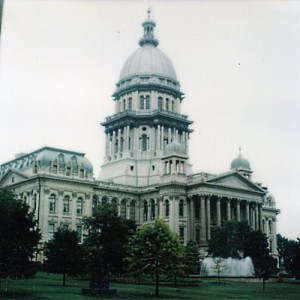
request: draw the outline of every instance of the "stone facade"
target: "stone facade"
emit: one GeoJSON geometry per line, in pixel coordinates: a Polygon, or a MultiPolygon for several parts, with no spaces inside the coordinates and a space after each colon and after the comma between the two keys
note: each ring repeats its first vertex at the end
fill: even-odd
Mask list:
{"type": "Polygon", "coordinates": [[[13,189],[17,196],[27,202],[35,213],[44,241],[48,240],[59,226],[65,226],[77,230],[82,239],[82,217],[92,215],[97,206],[107,203],[115,203],[122,217],[135,220],[138,225],[151,222],[158,217],[163,218],[185,243],[192,238],[198,242],[201,251],[205,252],[212,228],[230,220],[247,221],[253,229],[265,232],[268,237],[271,251],[276,255],[276,216],[279,212],[275,205],[274,197],[268,192],[267,188],[253,181],[250,164],[241,154],[232,162],[230,170],[222,174],[192,173],[189,157],[189,138],[193,130],[189,128],[192,123],[186,115],[181,114],[181,104],[184,99],[173,65],[166,55],[157,48],[158,42],[154,35],[155,22],[150,17],[143,23],[144,34],[139,42],[140,48],[133,53],[124,64],[113,97],[115,104],[115,112],[102,123],[106,134],[104,162],[98,179],[94,178],[92,166],[82,153],[46,147],[28,154],[20,154],[15,159],[0,166],[0,187],[8,186],[13,189]]]}

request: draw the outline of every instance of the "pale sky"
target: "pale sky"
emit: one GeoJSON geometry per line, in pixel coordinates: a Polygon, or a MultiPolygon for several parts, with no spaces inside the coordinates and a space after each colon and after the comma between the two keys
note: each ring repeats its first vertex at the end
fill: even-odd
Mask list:
{"type": "Polygon", "coordinates": [[[0,164],[12,159],[16,153],[30,152],[46,146],[84,152],[93,165],[95,177],[99,174],[104,154],[104,129],[98,124],[114,113],[114,103],[111,97],[123,64],[130,54],[138,48],[138,40],[143,35],[141,23],[146,19],[146,11],[151,4],[153,10],[153,18],[157,24],[154,35],[160,40],[159,47],[172,61],[186,97],[182,104],[182,112],[194,121],[190,144],[190,158],[194,172],[204,171],[216,174],[228,171],[232,160],[238,155],[238,147],[242,146],[242,155],[249,160],[253,171],[253,180],[264,184],[276,198],[277,207],[282,211],[278,217],[277,232],[291,239],[300,237],[300,36],[300,1],[145,1],[33,0],[5,0],[0,49],[0,164]]]}

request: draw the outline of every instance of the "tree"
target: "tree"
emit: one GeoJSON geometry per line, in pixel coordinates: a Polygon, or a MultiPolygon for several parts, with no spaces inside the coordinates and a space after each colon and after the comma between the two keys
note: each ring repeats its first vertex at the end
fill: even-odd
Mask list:
{"type": "Polygon", "coordinates": [[[228,269],[228,265],[226,263],[225,259],[221,257],[217,257],[213,258],[213,260],[214,264],[212,268],[215,272],[216,271],[218,278],[218,282],[220,286],[220,275],[224,270],[228,269]]]}
{"type": "Polygon", "coordinates": [[[295,245],[293,258],[291,264],[291,269],[294,274],[296,278],[296,279],[300,279],[300,240],[298,237],[297,239],[297,244],[295,245]]]}
{"type": "Polygon", "coordinates": [[[115,205],[111,204],[106,204],[96,210],[93,216],[84,218],[84,227],[88,232],[88,234],[84,241],[84,246],[86,247],[88,254],[88,266],[91,278],[90,281],[90,288],[94,288],[109,289],[109,283],[108,278],[110,273],[119,273],[123,271],[125,266],[124,261],[126,254],[125,247],[127,244],[129,237],[135,232],[136,226],[133,221],[124,219],[119,216],[115,205]]]}
{"type": "Polygon", "coordinates": [[[245,252],[245,248],[247,240],[248,240],[251,229],[247,222],[241,222],[231,221],[225,223],[224,227],[217,227],[213,229],[211,235],[211,239],[208,243],[209,248],[208,253],[214,257],[219,257],[226,258],[230,257],[235,258],[240,258],[240,251],[245,252]]]}
{"type": "Polygon", "coordinates": [[[35,271],[35,264],[33,260],[35,254],[37,250],[39,241],[41,237],[34,215],[29,206],[25,202],[16,199],[14,194],[10,190],[1,188],[0,191],[0,267],[0,278],[10,278],[15,279],[24,278],[28,278],[34,275],[35,271]]]}
{"type": "Polygon", "coordinates": [[[159,280],[161,275],[173,275],[179,272],[182,267],[183,255],[183,246],[178,236],[172,232],[168,225],[162,219],[156,219],[153,223],[142,225],[134,236],[130,238],[128,247],[129,251],[129,255],[127,259],[131,270],[141,274],[147,274],[152,275],[155,279],[155,296],[159,296],[159,280]]]}
{"type": "Polygon", "coordinates": [[[199,250],[197,242],[193,240],[190,240],[187,244],[184,249],[184,270],[186,274],[194,274],[199,273],[199,250]]]}
{"type": "Polygon", "coordinates": [[[277,260],[270,255],[270,251],[268,247],[268,241],[266,235],[260,231],[251,231],[246,244],[245,255],[249,256],[252,259],[256,276],[263,279],[263,289],[265,292],[265,280],[268,279],[272,272],[276,270],[277,260]]]}
{"type": "Polygon", "coordinates": [[[284,267],[284,270],[289,273],[293,272],[292,270],[295,257],[295,255],[298,243],[294,240],[290,240],[285,237],[280,235],[281,234],[277,234],[277,248],[279,255],[279,257],[280,267],[284,267]]]}
{"type": "Polygon", "coordinates": [[[66,283],[66,276],[76,276],[84,273],[85,269],[85,254],[83,246],[79,244],[77,232],[66,229],[59,229],[54,235],[54,239],[47,242],[44,254],[47,259],[45,263],[46,270],[51,273],[63,274],[63,287],[66,283]]]}

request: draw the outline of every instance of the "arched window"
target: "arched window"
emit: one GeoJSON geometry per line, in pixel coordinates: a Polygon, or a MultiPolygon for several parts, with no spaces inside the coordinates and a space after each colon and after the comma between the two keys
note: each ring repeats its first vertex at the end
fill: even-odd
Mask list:
{"type": "Polygon", "coordinates": [[[268,224],[269,226],[269,232],[271,235],[272,231],[272,220],[269,220],[268,224]]]}
{"type": "Polygon", "coordinates": [[[121,202],[121,212],[120,213],[122,218],[126,218],[126,201],[124,198],[121,202]]]}
{"type": "Polygon", "coordinates": [[[117,206],[118,202],[116,198],[113,198],[111,201],[112,204],[116,206],[117,206]]]}
{"type": "Polygon", "coordinates": [[[126,100],[124,98],[123,103],[123,110],[126,110],[126,100]]]}
{"type": "Polygon", "coordinates": [[[151,219],[154,220],[155,218],[155,203],[154,199],[151,199],[150,203],[151,215],[151,219]]]}
{"type": "Polygon", "coordinates": [[[168,217],[170,212],[170,205],[169,200],[166,200],[165,203],[165,216],[168,217]]]}
{"type": "Polygon", "coordinates": [[[195,218],[198,219],[200,218],[200,205],[199,201],[195,201],[194,204],[195,214],[195,218]]]}
{"type": "Polygon", "coordinates": [[[141,150],[143,151],[147,151],[147,142],[148,138],[146,134],[143,134],[141,138],[141,150]]]}
{"type": "Polygon", "coordinates": [[[182,217],[184,216],[184,202],[185,201],[181,200],[179,202],[179,216],[182,217]]]}
{"type": "Polygon", "coordinates": [[[77,200],[76,207],[76,211],[77,215],[82,215],[83,211],[83,198],[81,197],[80,196],[77,200]]]}
{"type": "Polygon", "coordinates": [[[51,194],[49,198],[49,213],[55,213],[56,211],[56,198],[55,194],[51,194]]]}
{"type": "Polygon", "coordinates": [[[158,97],[158,110],[162,110],[163,108],[163,98],[162,97],[158,97]]]}
{"type": "Polygon", "coordinates": [[[146,109],[150,109],[150,96],[147,95],[146,97],[146,101],[145,105],[146,109]]]}
{"type": "Polygon", "coordinates": [[[70,211],[70,198],[69,196],[65,196],[63,200],[63,212],[64,214],[68,214],[70,211]]]}
{"type": "Polygon", "coordinates": [[[92,214],[94,214],[97,209],[98,203],[98,197],[97,196],[93,196],[92,203],[92,214]]]}
{"type": "Polygon", "coordinates": [[[130,203],[130,218],[131,220],[135,220],[136,216],[136,205],[134,200],[133,199],[130,203]]]}
{"type": "Polygon", "coordinates": [[[170,99],[166,98],[166,110],[169,111],[169,100],[170,99]]]}
{"type": "Polygon", "coordinates": [[[131,96],[128,100],[128,109],[131,110],[132,110],[132,100],[131,96]]]}
{"type": "Polygon", "coordinates": [[[143,94],[140,98],[140,109],[150,109],[150,97],[149,95],[145,96],[143,94]]]}
{"type": "Polygon", "coordinates": [[[72,156],[71,161],[73,170],[77,170],[78,166],[77,157],[76,156],[72,156]]]}
{"type": "Polygon", "coordinates": [[[175,104],[173,99],[172,101],[172,109],[171,107],[173,113],[174,111],[175,113],[175,104]]]}
{"type": "Polygon", "coordinates": [[[105,195],[102,199],[101,204],[104,205],[108,203],[108,199],[105,195]]]}
{"type": "Polygon", "coordinates": [[[144,221],[148,221],[148,205],[146,200],[145,199],[143,206],[143,211],[144,221]]]}

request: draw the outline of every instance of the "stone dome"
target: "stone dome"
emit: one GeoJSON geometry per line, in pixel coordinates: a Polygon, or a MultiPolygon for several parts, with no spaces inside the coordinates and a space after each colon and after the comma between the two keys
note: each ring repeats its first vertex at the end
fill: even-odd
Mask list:
{"type": "Polygon", "coordinates": [[[164,52],[157,48],[159,42],[154,36],[154,28],[156,24],[150,17],[150,11],[147,19],[143,23],[144,31],[144,35],[139,41],[140,48],[139,48],[128,57],[123,66],[120,73],[119,79],[116,85],[116,90],[113,95],[113,97],[117,98],[129,92],[135,91],[137,89],[151,89],[154,85],[156,90],[166,91],[172,94],[176,97],[183,99],[183,94],[180,90],[180,85],[178,81],[174,67],[171,61],[164,52]]]}
{"type": "Polygon", "coordinates": [[[241,149],[240,148],[239,156],[232,161],[231,165],[231,169],[233,170],[238,169],[242,169],[251,170],[250,164],[248,160],[246,158],[242,157],[241,153],[241,149]]]}
{"type": "Polygon", "coordinates": [[[138,76],[148,76],[155,75],[172,80],[177,81],[175,70],[170,60],[161,50],[157,48],[152,44],[145,44],[137,50],[128,58],[123,66],[120,74],[119,81],[125,80],[132,77],[138,76]]]}

